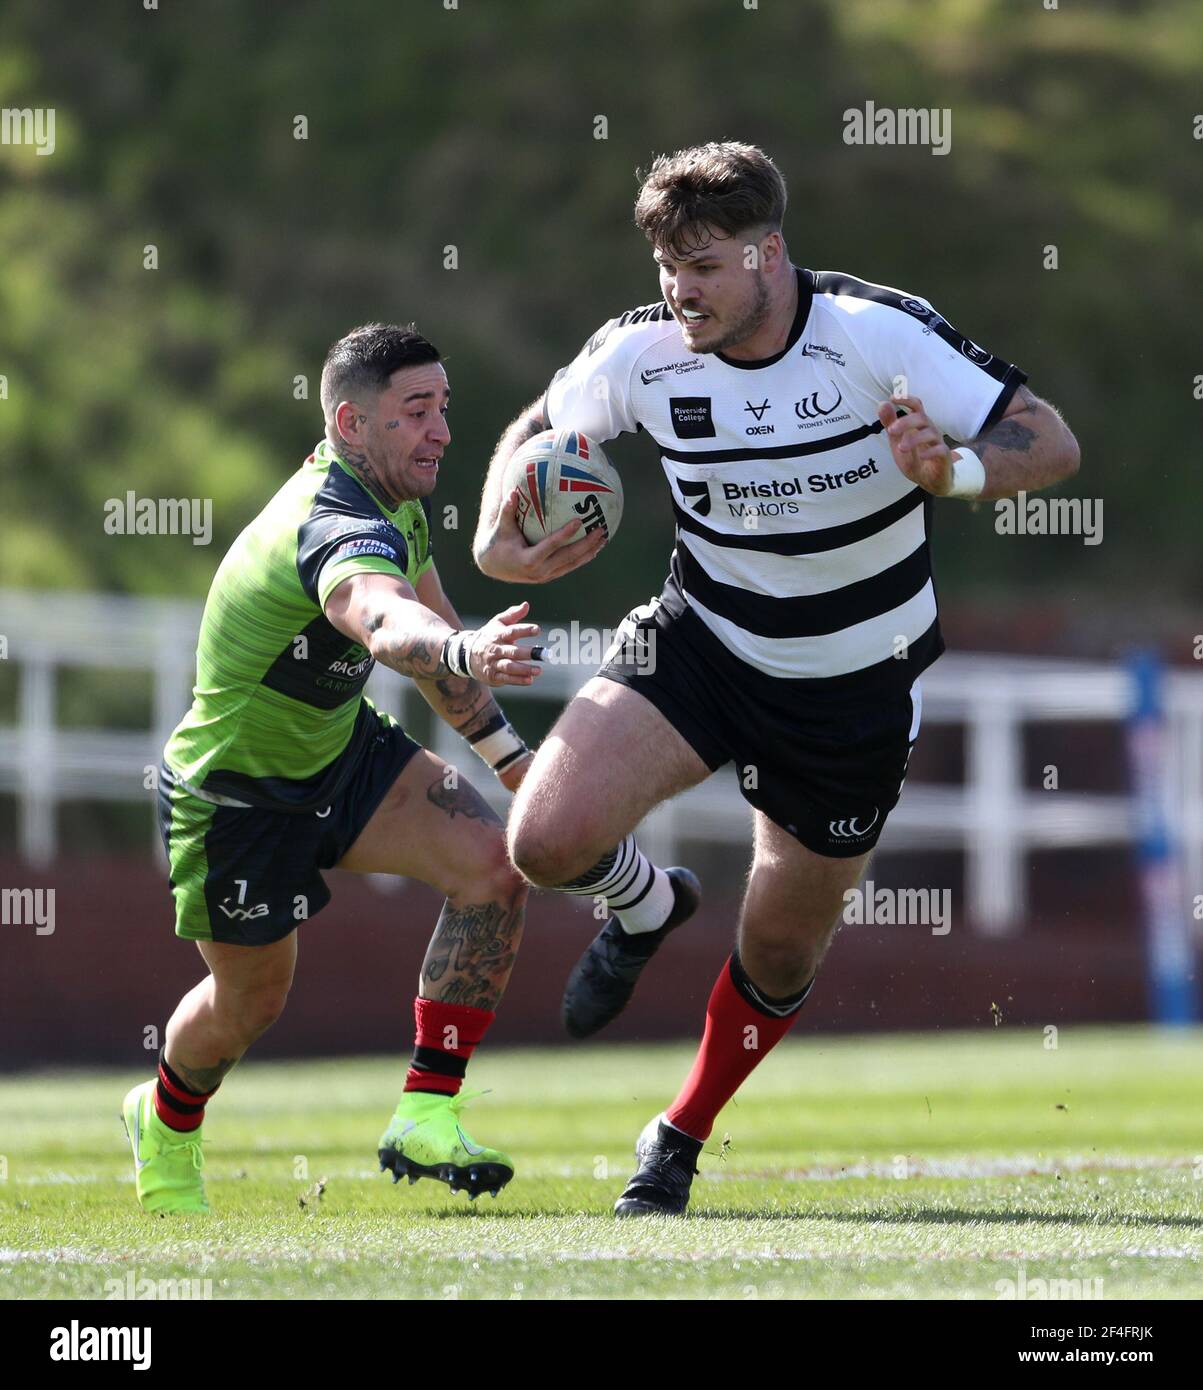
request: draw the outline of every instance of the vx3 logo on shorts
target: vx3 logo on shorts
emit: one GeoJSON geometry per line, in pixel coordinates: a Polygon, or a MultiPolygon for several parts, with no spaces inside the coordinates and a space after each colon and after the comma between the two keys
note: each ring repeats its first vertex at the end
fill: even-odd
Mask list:
{"type": "Polygon", "coordinates": [[[269,912],[269,907],[267,903],[262,903],[249,908],[244,908],[236,905],[232,908],[227,908],[226,903],[228,899],[218,904],[221,911],[230,919],[244,921],[253,920],[267,916],[269,912]]]}
{"type": "Polygon", "coordinates": [[[829,823],[829,832],[833,838],[848,839],[860,839],[866,837],[880,818],[880,808],[874,808],[873,816],[864,827],[859,825],[860,817],[856,816],[833,821],[829,823]]]}

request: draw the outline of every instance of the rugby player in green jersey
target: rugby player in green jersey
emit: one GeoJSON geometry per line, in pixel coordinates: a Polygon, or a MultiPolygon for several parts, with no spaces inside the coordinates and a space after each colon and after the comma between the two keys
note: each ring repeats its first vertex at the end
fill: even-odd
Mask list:
{"type": "Polygon", "coordinates": [[[415,1008],[417,1040],[400,1102],[378,1145],[380,1164],[398,1177],[432,1177],[469,1192],[496,1191],[513,1176],[511,1159],[472,1140],[462,1129],[460,1087],[470,1055],[485,1035],[510,974],[522,930],[526,888],[507,858],[502,824],[474,788],[363,698],[363,687],[376,660],[413,679],[434,710],[464,737],[512,792],[530,765],[530,754],[498,708],[489,686],[528,685],[540,672],[523,640],[538,635],[522,602],[475,630],[465,630],[441,586],[431,553],[429,499],[447,443],[448,381],[437,349],[411,327],[369,325],[352,331],[329,349],[320,384],[326,438],[233,543],[216,573],[203,614],[193,705],[164,748],[159,799],[179,936],[195,941],[210,973],[181,999],[167,1026],[157,1077],[132,1089],[122,1111],[134,1155],[138,1198],[146,1211],[208,1211],[201,1175],[204,1108],[227,1072],[282,1012],[298,956],[296,930],[331,898],[321,872],[333,868],[417,878],[447,895],[422,968],[415,1008]]]}

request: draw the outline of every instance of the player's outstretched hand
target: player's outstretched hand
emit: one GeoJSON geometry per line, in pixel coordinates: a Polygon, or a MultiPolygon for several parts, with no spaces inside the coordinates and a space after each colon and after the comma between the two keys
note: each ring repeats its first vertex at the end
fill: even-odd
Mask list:
{"type": "Polygon", "coordinates": [[[488,686],[529,685],[542,672],[539,662],[530,660],[530,650],[516,645],[520,640],[537,636],[541,630],[537,624],[521,622],[529,610],[529,603],[522,602],[505,610],[480,627],[471,647],[468,663],[472,676],[488,686]]]}
{"type": "Polygon", "coordinates": [[[880,403],[877,414],[883,425],[895,463],[906,477],[933,495],[945,496],[952,490],[954,456],[939,431],[926,414],[921,400],[916,397],[899,397],[880,403]],[[897,417],[897,407],[909,411],[905,416],[897,417]]]}
{"type": "Polygon", "coordinates": [[[576,517],[534,545],[528,544],[516,519],[520,493],[514,488],[504,500],[499,513],[493,540],[488,548],[487,573],[492,577],[511,582],[533,584],[549,582],[583,565],[596,556],[607,540],[604,529],[600,527],[583,538],[576,538],[584,523],[576,517]]]}

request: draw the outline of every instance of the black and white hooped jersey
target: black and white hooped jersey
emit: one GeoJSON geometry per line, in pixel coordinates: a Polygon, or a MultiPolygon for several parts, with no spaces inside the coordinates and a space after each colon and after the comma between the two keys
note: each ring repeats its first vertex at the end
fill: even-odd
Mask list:
{"type": "Polygon", "coordinates": [[[776,356],[749,363],[689,350],[665,302],[632,310],[604,325],[550,384],[543,403],[547,426],[575,428],[601,442],[642,427],[658,444],[676,515],[678,537],[662,602],[673,611],[688,604],[732,654],[770,676],[826,680],[862,676],[907,686],[942,651],[928,542],[932,497],[898,471],[876,412],[894,394],[918,396],[936,426],[957,441],[969,441],[997,422],[1025,375],[959,333],[921,297],[839,273],[798,270],[799,305],[786,346],[776,356]]]}

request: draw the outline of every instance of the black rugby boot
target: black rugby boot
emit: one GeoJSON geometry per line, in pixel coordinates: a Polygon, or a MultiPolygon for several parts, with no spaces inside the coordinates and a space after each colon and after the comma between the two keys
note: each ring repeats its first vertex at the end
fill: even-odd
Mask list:
{"type": "Polygon", "coordinates": [[[610,918],[573,968],[566,985],[562,1003],[562,1017],[566,1031],[574,1038],[581,1039],[598,1032],[620,1014],[630,999],[642,970],[670,933],[694,915],[701,900],[700,883],[688,868],[674,867],[666,870],[673,889],[674,905],[663,926],[654,931],[628,934],[617,919],[610,918]]]}
{"type": "Polygon", "coordinates": [[[619,1217],[684,1214],[689,1198],[692,1179],[697,1172],[696,1161],[702,1149],[702,1142],[673,1129],[659,1114],[645,1127],[636,1145],[636,1157],[640,1166],[615,1204],[615,1214],[619,1217]]]}

